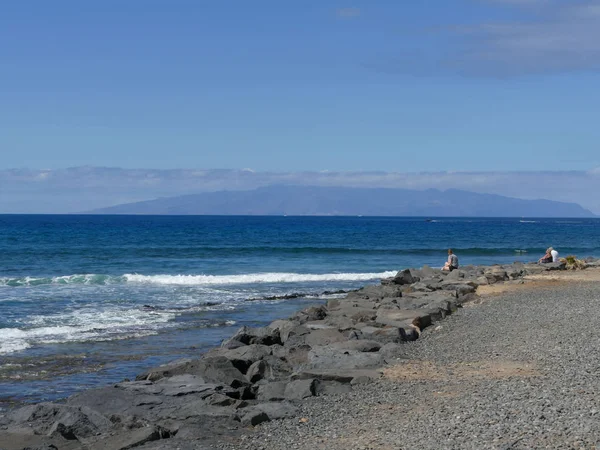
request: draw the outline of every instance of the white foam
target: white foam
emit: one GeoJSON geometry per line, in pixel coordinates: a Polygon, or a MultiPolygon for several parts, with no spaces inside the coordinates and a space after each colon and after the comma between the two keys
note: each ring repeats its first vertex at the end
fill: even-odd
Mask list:
{"type": "Polygon", "coordinates": [[[136,274],[126,274],[123,276],[128,282],[137,283],[196,286],[203,285],[255,284],[260,283],[287,283],[310,282],[337,281],[364,281],[389,277],[396,275],[396,271],[387,271],[379,273],[339,273],[317,274],[281,273],[261,273],[237,275],[153,275],[149,276],[136,274]]]}
{"type": "Polygon", "coordinates": [[[21,339],[17,339],[13,340],[5,339],[2,332],[4,330],[0,330],[0,354],[18,352],[26,349],[31,346],[25,341],[21,339]]]}
{"type": "Polygon", "coordinates": [[[0,286],[15,287],[27,286],[50,285],[101,285],[121,283],[124,281],[123,277],[98,274],[75,274],[71,275],[68,275],[52,277],[37,277],[27,276],[15,278],[0,277],[0,286]]]}
{"type": "Polygon", "coordinates": [[[77,311],[49,316],[31,316],[27,318],[26,328],[0,328],[0,354],[24,350],[34,345],[72,342],[113,340],[155,334],[161,329],[168,326],[167,322],[175,318],[176,314],[113,309],[104,311],[77,311]]]}

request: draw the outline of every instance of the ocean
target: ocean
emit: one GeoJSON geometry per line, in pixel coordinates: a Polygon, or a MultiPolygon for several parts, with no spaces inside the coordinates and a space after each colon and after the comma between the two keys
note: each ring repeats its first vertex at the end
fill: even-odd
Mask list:
{"type": "Polygon", "coordinates": [[[244,325],[263,326],[305,307],[395,274],[398,269],[427,265],[440,267],[446,261],[446,249],[452,247],[463,265],[503,263],[537,260],[548,246],[554,246],[562,255],[600,256],[600,219],[519,219],[327,217],[108,216],[63,215],[0,215],[0,409],[25,402],[58,400],[86,388],[106,385],[133,376],[149,367],[180,358],[196,357],[244,325]]]}

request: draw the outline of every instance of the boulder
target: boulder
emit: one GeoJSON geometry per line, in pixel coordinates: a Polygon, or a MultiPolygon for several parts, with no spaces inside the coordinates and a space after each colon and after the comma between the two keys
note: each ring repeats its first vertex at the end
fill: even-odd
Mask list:
{"type": "Polygon", "coordinates": [[[401,328],[410,328],[411,326],[415,326],[422,330],[423,329],[431,324],[431,311],[423,309],[416,309],[414,310],[398,310],[394,311],[386,310],[379,310],[377,315],[376,322],[385,325],[401,328]]]}
{"type": "Polygon", "coordinates": [[[322,305],[318,306],[314,306],[310,307],[298,312],[292,316],[291,320],[297,321],[302,324],[309,321],[322,320],[327,316],[327,308],[322,305]]]}
{"type": "Polygon", "coordinates": [[[339,315],[330,315],[325,319],[325,323],[330,326],[337,329],[337,330],[342,332],[350,330],[354,328],[354,323],[353,319],[345,316],[339,315]]]}
{"type": "Polygon", "coordinates": [[[260,386],[259,386],[256,398],[261,401],[280,401],[285,399],[285,391],[287,383],[282,381],[268,383],[260,386]]]}
{"type": "Polygon", "coordinates": [[[136,376],[135,380],[142,380],[155,381],[165,377],[169,377],[175,374],[183,373],[182,371],[185,366],[193,360],[190,357],[185,359],[180,359],[151,369],[136,376]]]}
{"type": "Polygon", "coordinates": [[[327,345],[336,342],[340,342],[348,340],[345,335],[339,331],[335,329],[321,329],[319,330],[315,330],[308,334],[303,337],[306,344],[312,347],[317,346],[327,345]]]}
{"type": "Polygon", "coordinates": [[[196,400],[192,401],[181,402],[169,411],[165,411],[164,414],[161,414],[161,418],[179,421],[216,419],[225,420],[235,420],[238,416],[239,412],[234,407],[230,406],[226,407],[210,405],[204,400],[196,400]]]}
{"type": "Polygon", "coordinates": [[[563,262],[552,262],[554,263],[549,263],[541,264],[543,268],[547,271],[562,270],[566,270],[566,264],[563,262]]]}
{"type": "Polygon", "coordinates": [[[353,322],[354,323],[369,322],[375,320],[375,319],[377,315],[377,311],[372,309],[370,310],[364,310],[358,311],[354,313],[350,316],[350,318],[353,322]]]}
{"type": "Polygon", "coordinates": [[[511,265],[506,267],[507,275],[508,273],[509,278],[513,280],[516,279],[521,278],[524,276],[525,272],[525,268],[524,264],[519,262],[516,262],[511,265]]]}
{"type": "Polygon", "coordinates": [[[78,407],[86,406],[108,417],[113,414],[120,414],[127,415],[137,408],[137,403],[145,403],[139,401],[147,398],[147,396],[142,394],[123,389],[112,387],[104,387],[106,388],[91,389],[85,390],[72,396],[67,399],[67,405],[78,407]]]}
{"type": "Polygon", "coordinates": [[[260,360],[262,361],[257,361],[250,366],[246,374],[246,377],[250,383],[255,383],[262,379],[266,377],[268,372],[270,368],[267,362],[260,360]]]}
{"type": "Polygon", "coordinates": [[[260,424],[266,422],[270,421],[269,416],[263,411],[251,408],[253,409],[246,410],[244,415],[241,419],[241,424],[245,426],[255,426],[260,424]]]}
{"type": "Polygon", "coordinates": [[[488,285],[489,283],[488,278],[484,276],[478,276],[475,281],[478,285],[488,285]]]}
{"type": "Polygon", "coordinates": [[[449,272],[446,277],[446,280],[454,280],[456,281],[465,278],[465,274],[464,270],[458,269],[449,272]]]}
{"type": "Polygon", "coordinates": [[[443,277],[446,273],[440,269],[434,269],[427,265],[424,265],[419,271],[419,277],[421,278],[421,282],[424,279],[436,277],[443,277]]]}
{"type": "Polygon", "coordinates": [[[286,385],[284,393],[286,400],[300,400],[316,395],[316,391],[318,383],[317,379],[311,378],[313,379],[306,379],[294,381],[291,382],[286,385]]]}
{"type": "Polygon", "coordinates": [[[414,283],[418,281],[418,280],[414,278],[410,270],[411,269],[404,269],[406,270],[399,271],[394,277],[392,281],[393,284],[400,285],[409,285],[414,283]]]}
{"type": "Polygon", "coordinates": [[[161,389],[160,393],[164,396],[180,397],[185,395],[198,394],[202,397],[208,396],[215,392],[233,392],[233,389],[227,388],[220,384],[210,383],[206,383],[202,377],[186,374],[161,379],[156,383],[156,387],[161,389]]]}
{"type": "Polygon", "coordinates": [[[239,329],[233,336],[222,343],[222,347],[230,347],[232,345],[231,341],[237,341],[247,345],[252,344],[273,345],[282,343],[281,341],[279,329],[275,329],[268,327],[255,328],[244,326],[239,329]]]}
{"type": "Polygon", "coordinates": [[[224,384],[236,388],[243,386],[248,384],[242,372],[234,366],[231,360],[223,356],[215,356],[191,361],[175,370],[171,371],[172,375],[186,374],[199,376],[208,383],[224,384]]]}
{"type": "Polygon", "coordinates": [[[410,286],[410,291],[413,292],[431,292],[435,290],[433,287],[428,284],[424,282],[418,282],[411,285],[410,286]]]}
{"type": "Polygon", "coordinates": [[[297,322],[289,322],[289,325],[281,328],[281,339],[283,344],[285,345],[287,341],[291,338],[295,336],[302,336],[310,333],[309,329],[303,325],[301,325],[297,322]]]}
{"type": "Polygon", "coordinates": [[[33,434],[53,436],[59,436],[68,440],[83,439],[111,431],[115,427],[109,418],[86,406],[77,406],[49,403],[41,403],[33,405],[29,405],[18,409],[8,414],[11,431],[17,431],[27,434],[33,434]]]}
{"type": "Polygon", "coordinates": [[[233,406],[237,408],[243,407],[248,404],[243,401],[235,399],[229,396],[218,393],[214,393],[204,399],[207,405],[227,407],[228,406],[233,406]]]}
{"type": "Polygon", "coordinates": [[[419,335],[417,330],[411,324],[407,324],[403,327],[390,326],[378,327],[367,326],[361,329],[361,330],[366,338],[380,342],[385,344],[390,342],[395,343],[406,341],[413,341],[417,339],[419,335]]]}
{"type": "Polygon", "coordinates": [[[476,292],[476,287],[472,285],[474,283],[468,284],[456,284],[447,284],[443,286],[444,291],[445,290],[454,292],[456,297],[460,297],[468,294],[476,292]]]}
{"type": "Polygon", "coordinates": [[[262,359],[266,356],[271,355],[272,351],[269,346],[257,344],[249,344],[251,345],[246,345],[233,349],[231,349],[221,353],[221,355],[230,361],[240,372],[245,373],[252,364],[262,359]]]}
{"type": "Polygon", "coordinates": [[[493,268],[485,272],[484,275],[487,279],[489,284],[493,284],[499,282],[508,281],[509,277],[507,273],[504,269],[497,267],[499,268],[493,268]]]}
{"type": "Polygon", "coordinates": [[[250,425],[254,426],[260,423],[268,421],[276,420],[293,417],[297,415],[298,409],[289,403],[285,402],[279,403],[262,403],[248,408],[244,410],[245,415],[241,419],[241,423],[246,426],[250,425]]]}
{"type": "Polygon", "coordinates": [[[369,300],[375,300],[382,299],[388,297],[398,297],[402,296],[402,288],[397,285],[370,285],[349,294],[346,298],[346,300],[362,299],[369,300]]]}

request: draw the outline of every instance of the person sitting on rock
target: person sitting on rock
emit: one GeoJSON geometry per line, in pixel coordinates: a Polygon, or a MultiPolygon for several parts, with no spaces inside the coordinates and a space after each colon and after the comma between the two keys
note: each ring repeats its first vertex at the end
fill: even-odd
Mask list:
{"type": "MultiPolygon", "coordinates": [[[[553,257],[552,253],[553,249],[552,247],[549,247],[543,257],[541,257],[538,261],[538,263],[542,264],[549,263],[553,262],[553,257]]],[[[556,252],[557,257],[558,259],[558,252],[556,252]]]]}
{"type": "Polygon", "coordinates": [[[549,247],[550,253],[552,258],[552,262],[559,262],[559,252],[552,248],[554,247],[549,247]]]}
{"type": "Polygon", "coordinates": [[[459,265],[458,257],[454,254],[452,249],[448,249],[448,259],[444,266],[441,270],[447,271],[451,271],[457,269],[458,269],[459,265]]]}

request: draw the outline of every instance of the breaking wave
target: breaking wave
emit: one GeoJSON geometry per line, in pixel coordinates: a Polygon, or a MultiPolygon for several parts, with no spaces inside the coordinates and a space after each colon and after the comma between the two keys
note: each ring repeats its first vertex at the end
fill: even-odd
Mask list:
{"type": "Polygon", "coordinates": [[[40,277],[0,278],[0,286],[9,286],[13,287],[47,285],[67,285],[71,284],[82,285],[102,285],[132,283],[145,284],[198,286],[209,285],[220,285],[270,283],[288,283],[334,281],[364,281],[395,276],[395,270],[377,273],[338,273],[316,274],[286,273],[261,273],[234,275],[153,275],[127,274],[116,276],[92,274],[86,275],[74,275],[55,277],[40,277]]]}

